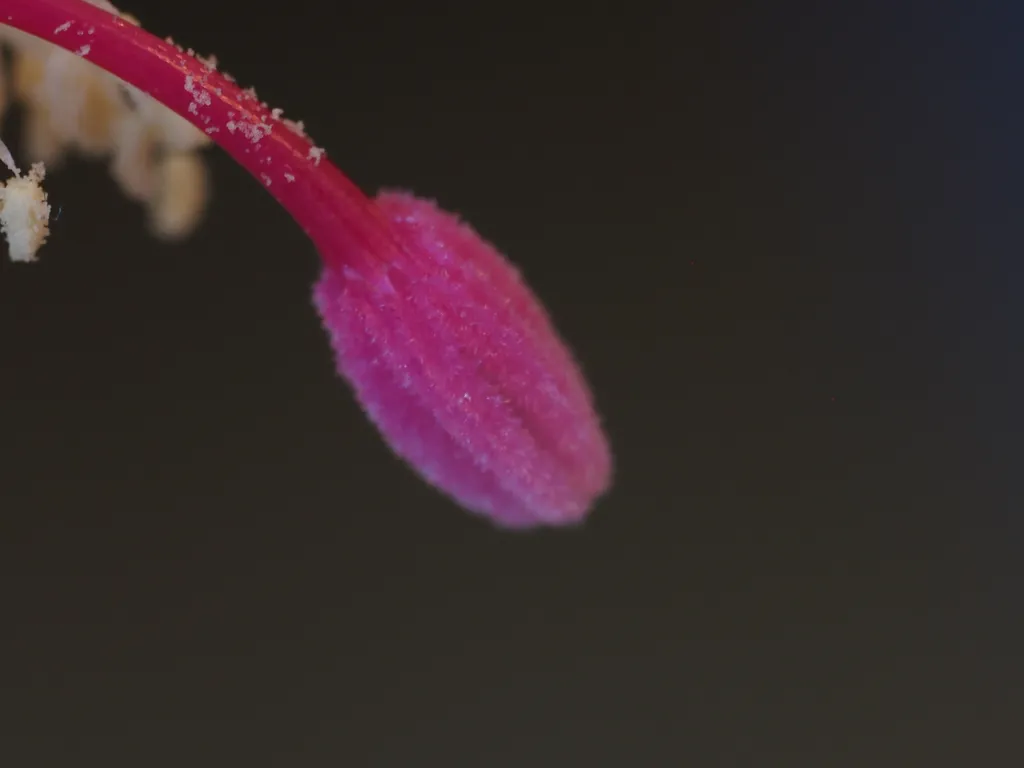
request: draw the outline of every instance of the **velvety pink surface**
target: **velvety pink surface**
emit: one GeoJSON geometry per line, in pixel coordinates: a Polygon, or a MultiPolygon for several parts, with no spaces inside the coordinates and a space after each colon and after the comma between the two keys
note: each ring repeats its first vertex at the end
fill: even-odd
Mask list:
{"type": "Polygon", "coordinates": [[[424,478],[466,506],[504,526],[566,525],[582,521],[595,499],[609,487],[612,461],[587,385],[542,308],[510,264],[466,225],[431,203],[400,193],[383,193],[376,201],[401,245],[382,267],[372,270],[326,266],[313,297],[330,336],[340,373],[350,381],[362,406],[397,454],[407,460],[424,478]]]}

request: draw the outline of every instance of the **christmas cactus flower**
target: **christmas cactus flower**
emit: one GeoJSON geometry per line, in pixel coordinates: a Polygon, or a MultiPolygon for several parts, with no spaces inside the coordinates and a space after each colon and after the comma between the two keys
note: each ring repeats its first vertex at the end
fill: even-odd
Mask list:
{"type": "Polygon", "coordinates": [[[153,231],[163,237],[187,236],[201,218],[207,195],[206,173],[198,150],[210,142],[217,143],[264,185],[310,237],[323,262],[322,275],[314,289],[314,302],[331,342],[338,369],[392,449],[438,489],[501,527],[579,524],[610,484],[611,452],[580,370],[542,307],[510,263],[464,221],[413,195],[388,191],[368,200],[327,158],[296,123],[260,101],[252,89],[243,89],[214,62],[149,34],[104,0],[0,0],[3,39],[14,49],[9,91],[24,104],[32,170],[24,175],[1,143],[0,158],[14,176],[0,190],[0,219],[13,259],[31,262],[46,239],[49,208],[41,185],[46,164],[53,166],[70,150],[109,158],[113,175],[127,194],[146,205],[153,231]]]}

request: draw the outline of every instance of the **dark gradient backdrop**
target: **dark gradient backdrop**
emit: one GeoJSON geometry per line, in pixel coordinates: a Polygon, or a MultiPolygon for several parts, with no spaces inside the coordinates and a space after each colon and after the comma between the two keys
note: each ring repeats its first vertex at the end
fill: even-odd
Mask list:
{"type": "Polygon", "coordinates": [[[51,178],[51,198],[63,214],[39,265],[0,264],[0,761],[9,768],[239,766],[540,766],[967,767],[1015,764],[1024,714],[1022,460],[1024,296],[1024,14],[1012,3],[672,3],[607,10],[480,4],[476,12],[428,3],[412,11],[386,3],[369,10],[322,2],[138,2],[132,7],[151,30],[219,57],[227,70],[298,119],[362,187],[408,186],[462,213],[515,259],[550,308],[590,374],[618,454],[618,485],[582,531],[503,536],[433,493],[391,457],[337,378],[308,296],[318,263],[307,240],[258,185],[219,153],[211,153],[216,196],[203,230],[180,247],[150,241],[141,215],[97,166],[78,161],[51,178]]]}

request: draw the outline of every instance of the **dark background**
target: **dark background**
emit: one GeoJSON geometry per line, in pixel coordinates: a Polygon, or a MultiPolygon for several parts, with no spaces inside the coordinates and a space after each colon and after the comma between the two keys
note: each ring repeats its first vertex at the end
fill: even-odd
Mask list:
{"type": "MultiPolygon", "coordinates": [[[[308,294],[318,265],[310,243],[259,185],[219,152],[210,152],[216,194],[205,225],[187,244],[165,245],[148,238],[141,210],[121,196],[101,165],[77,161],[51,177],[48,190],[62,218],[38,265],[0,264],[0,761],[9,766],[169,766],[979,766],[1015,764],[1024,709],[1022,386],[1024,195],[1024,14],[1011,3],[677,3],[619,8],[374,6],[137,1],[131,8],[150,30],[219,57],[225,69],[297,119],[361,187],[405,186],[461,212],[521,267],[587,368],[617,454],[617,485],[581,531],[504,535],[440,497],[391,456],[337,377],[308,294]]],[[[3,132],[18,147],[16,121],[3,132]]]]}

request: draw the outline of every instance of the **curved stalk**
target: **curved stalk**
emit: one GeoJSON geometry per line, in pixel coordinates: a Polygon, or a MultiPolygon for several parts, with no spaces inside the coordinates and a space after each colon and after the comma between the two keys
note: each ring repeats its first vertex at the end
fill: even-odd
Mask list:
{"type": "Polygon", "coordinates": [[[353,268],[352,258],[382,257],[396,247],[379,212],[367,197],[293,124],[281,118],[211,64],[84,0],[0,0],[0,22],[73,52],[153,97],[198,127],[260,181],[312,239],[326,265],[339,267],[344,253],[346,266],[353,268]]]}

